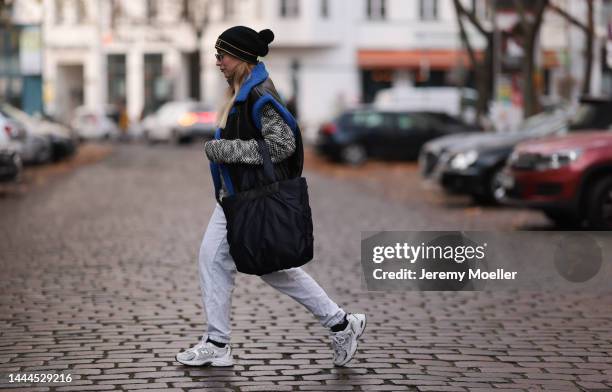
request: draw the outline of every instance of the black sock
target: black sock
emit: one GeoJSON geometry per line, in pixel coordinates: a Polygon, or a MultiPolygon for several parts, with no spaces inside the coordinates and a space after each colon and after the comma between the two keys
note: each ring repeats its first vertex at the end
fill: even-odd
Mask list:
{"type": "Polygon", "coordinates": [[[346,316],[345,314],[343,321],[331,327],[332,332],[336,332],[344,330],[348,325],[348,321],[346,316]]]}
{"type": "Polygon", "coordinates": [[[212,340],[209,338],[207,338],[206,342],[209,342],[216,346],[220,348],[223,348],[227,345],[224,343],[217,342],[213,340],[212,340]]]}

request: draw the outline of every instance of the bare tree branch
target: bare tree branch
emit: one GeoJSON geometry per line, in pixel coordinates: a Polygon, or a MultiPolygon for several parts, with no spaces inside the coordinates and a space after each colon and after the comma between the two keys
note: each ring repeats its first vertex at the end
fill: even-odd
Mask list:
{"type": "Polygon", "coordinates": [[[476,68],[477,64],[477,61],[475,53],[468,36],[465,27],[463,20],[462,15],[459,11],[458,4],[460,0],[454,0],[456,11],[457,9],[457,16],[461,38],[465,45],[473,68],[476,68]]]}
{"type": "Polygon", "coordinates": [[[465,15],[481,34],[486,35],[490,33],[490,32],[486,30],[482,24],[478,19],[475,14],[474,10],[468,12],[463,5],[459,0],[454,0],[455,6],[458,13],[465,15]]]}
{"type": "Polygon", "coordinates": [[[572,24],[584,31],[586,33],[588,33],[588,26],[583,23],[570,14],[565,10],[561,8],[557,5],[552,3],[548,3],[548,8],[563,17],[572,24]]]}

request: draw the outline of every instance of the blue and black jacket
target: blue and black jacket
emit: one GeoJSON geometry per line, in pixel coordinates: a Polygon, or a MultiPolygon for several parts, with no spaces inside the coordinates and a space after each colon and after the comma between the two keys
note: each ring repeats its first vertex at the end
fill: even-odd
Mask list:
{"type": "MultiPolygon", "coordinates": [[[[300,176],[303,168],[303,148],[300,130],[296,121],[282,101],[272,81],[269,77],[263,62],[259,62],[254,68],[239,90],[232,108],[229,113],[225,128],[217,130],[215,139],[239,139],[243,140],[262,139],[261,126],[262,108],[267,102],[272,104],[292,130],[295,136],[296,146],[295,152],[288,158],[273,165],[277,181],[300,176]]],[[[264,184],[263,165],[235,164],[225,164],[210,162],[211,171],[215,188],[215,195],[218,201],[221,185],[221,175],[230,195],[250,189],[257,188],[264,184]]]]}

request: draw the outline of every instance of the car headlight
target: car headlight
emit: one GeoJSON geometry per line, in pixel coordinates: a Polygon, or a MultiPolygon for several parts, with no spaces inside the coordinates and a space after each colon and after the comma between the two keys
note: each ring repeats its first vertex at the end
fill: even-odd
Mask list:
{"type": "Polygon", "coordinates": [[[582,154],[582,150],[578,149],[573,149],[571,150],[565,150],[559,151],[546,155],[541,155],[536,164],[535,169],[540,171],[558,169],[562,167],[566,166],[577,160],[582,154]]]}
{"type": "Polygon", "coordinates": [[[471,150],[466,152],[456,154],[450,161],[450,167],[457,170],[462,170],[466,169],[470,166],[478,159],[478,154],[475,150],[471,150]]]}

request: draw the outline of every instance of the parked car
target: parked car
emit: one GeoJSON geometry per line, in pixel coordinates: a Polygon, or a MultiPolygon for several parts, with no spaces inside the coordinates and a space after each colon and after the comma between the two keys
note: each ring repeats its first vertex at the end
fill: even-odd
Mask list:
{"type": "Polygon", "coordinates": [[[151,114],[143,119],[142,126],[143,137],[149,142],[164,141],[169,141],[177,144],[185,142],[190,142],[199,137],[207,139],[213,139],[216,128],[216,113],[212,106],[201,102],[191,101],[172,101],[161,106],[155,113],[151,114]]]}
{"type": "Polygon", "coordinates": [[[579,225],[586,221],[591,228],[611,230],[612,226],[612,131],[584,132],[522,143],[518,145],[510,158],[501,180],[505,190],[507,203],[541,210],[553,221],[562,225],[579,225]]]}
{"type": "Polygon", "coordinates": [[[53,153],[51,142],[47,137],[38,134],[29,129],[17,119],[7,113],[5,105],[0,105],[0,118],[7,120],[10,125],[11,139],[14,143],[24,164],[39,164],[48,162],[52,159],[53,153]]]}
{"type": "Polygon", "coordinates": [[[83,106],[78,107],[71,122],[72,129],[75,129],[78,135],[81,140],[105,140],[118,139],[120,132],[117,121],[118,117],[117,112],[114,106],[108,105],[107,106],[95,108],[83,106]]]}
{"type": "Polygon", "coordinates": [[[417,158],[421,146],[428,141],[442,135],[463,132],[476,129],[451,116],[442,113],[381,110],[370,108],[360,108],[345,112],[332,122],[324,124],[320,128],[316,144],[316,148],[318,152],[331,158],[355,165],[361,164],[370,157],[374,157],[386,159],[404,159],[413,160],[417,158]]]}
{"type": "Polygon", "coordinates": [[[18,144],[12,139],[16,129],[9,119],[0,114],[0,182],[4,182],[17,180],[20,178],[22,171],[22,161],[19,152],[18,144]]]}
{"type": "Polygon", "coordinates": [[[4,104],[2,107],[3,112],[25,126],[26,131],[31,134],[40,136],[46,139],[50,145],[51,151],[49,159],[55,161],[59,160],[72,155],[76,150],[76,141],[70,128],[57,122],[50,121],[42,116],[31,116],[24,112],[10,105],[4,104]]]}
{"type": "Polygon", "coordinates": [[[502,170],[514,147],[520,142],[557,134],[564,134],[568,132],[579,132],[595,128],[607,128],[612,122],[611,102],[606,99],[583,99],[574,116],[568,121],[566,112],[558,111],[548,115],[544,115],[543,121],[536,121],[534,126],[529,126],[517,132],[484,135],[480,138],[473,138],[452,148],[447,151],[439,169],[439,182],[447,192],[471,195],[477,202],[488,203],[498,203],[504,198],[504,189],[501,185],[499,180],[502,170]]]}

